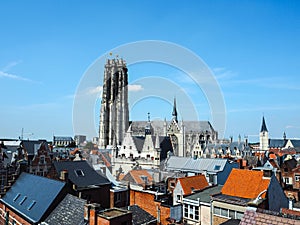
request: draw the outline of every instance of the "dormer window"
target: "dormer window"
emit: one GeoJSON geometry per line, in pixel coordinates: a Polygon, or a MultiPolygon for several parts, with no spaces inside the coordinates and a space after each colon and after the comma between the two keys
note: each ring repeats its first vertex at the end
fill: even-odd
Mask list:
{"type": "Polygon", "coordinates": [[[79,177],[83,177],[84,176],[84,172],[80,169],[76,170],[75,169],[75,174],[79,177]]]}

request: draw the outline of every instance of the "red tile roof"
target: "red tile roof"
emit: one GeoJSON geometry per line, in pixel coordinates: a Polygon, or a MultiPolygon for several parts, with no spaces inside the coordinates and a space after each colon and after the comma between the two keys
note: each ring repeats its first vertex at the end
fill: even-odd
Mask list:
{"type": "MultiPolygon", "coordinates": [[[[282,208],[281,211],[282,214],[288,215],[292,215],[299,216],[300,218],[300,211],[297,211],[285,208],[282,208]]],[[[300,224],[300,221],[299,222],[300,224]]]]}
{"type": "MultiPolygon", "coordinates": [[[[267,189],[270,183],[270,178],[264,178],[263,175],[263,171],[244,170],[238,169],[233,169],[230,174],[221,191],[222,194],[238,197],[245,198],[253,199],[257,197],[261,192],[267,189]]],[[[264,193],[261,197],[265,197],[266,193],[264,193]]]]}
{"type": "Polygon", "coordinates": [[[199,190],[201,190],[209,186],[209,185],[204,175],[201,174],[201,175],[187,177],[179,178],[178,181],[180,183],[183,190],[183,195],[191,194],[194,189],[194,191],[199,190]]]}
{"type": "Polygon", "coordinates": [[[276,215],[276,213],[272,214],[270,210],[269,212],[271,213],[262,212],[258,212],[251,210],[246,210],[241,220],[240,225],[259,225],[270,224],[274,225],[278,224],[291,225],[298,225],[300,224],[300,220],[296,219],[282,217],[280,214],[276,215]]]}
{"type": "Polygon", "coordinates": [[[147,177],[147,183],[150,184],[153,182],[153,179],[149,172],[146,170],[132,170],[129,172],[131,176],[134,180],[136,184],[140,184],[141,185],[145,184],[145,181],[140,177],[145,176],[147,177]]]}

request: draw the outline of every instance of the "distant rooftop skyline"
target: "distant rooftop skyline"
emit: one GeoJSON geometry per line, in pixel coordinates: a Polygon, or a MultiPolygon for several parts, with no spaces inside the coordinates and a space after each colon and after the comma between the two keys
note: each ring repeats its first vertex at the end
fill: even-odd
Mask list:
{"type": "MultiPolygon", "coordinates": [[[[198,55],[211,70],[219,84],[223,95],[226,108],[226,124],[225,138],[233,136],[236,141],[239,134],[248,136],[251,141],[259,141],[259,133],[263,114],[271,138],[282,138],[285,131],[287,138],[300,138],[300,97],[299,93],[300,29],[300,1],[191,1],[187,3],[170,1],[154,1],[148,2],[130,1],[125,3],[121,1],[105,2],[91,1],[87,3],[80,2],[40,1],[27,1],[1,2],[0,24],[2,29],[0,40],[0,60],[1,102],[0,119],[1,123],[0,138],[19,138],[24,127],[24,138],[36,139],[41,138],[52,139],[52,135],[63,136],[73,136],[72,117],[74,95],[82,77],[90,65],[99,57],[114,48],[127,43],[144,40],[159,40],[175,43],[188,49],[198,55]]],[[[133,84],[138,79],[149,77],[160,77],[172,82],[184,89],[196,107],[200,120],[212,120],[210,108],[204,93],[193,81],[181,71],[166,65],[147,62],[128,66],[129,83],[133,84]]],[[[167,102],[162,99],[149,97],[131,106],[130,120],[146,120],[149,111],[152,119],[172,119],[172,102],[167,102]]],[[[171,95],[176,96],[178,116],[181,119],[183,101],[176,90],[171,90],[171,95]]],[[[148,87],[133,85],[128,95],[133,95],[148,87]]],[[[95,115],[99,110],[100,100],[95,103],[95,115]]],[[[99,76],[103,76],[104,67],[99,72],[99,76]]],[[[96,129],[98,124],[96,116],[95,121],[96,129]]],[[[112,52],[115,57],[119,52],[112,52]]]]}

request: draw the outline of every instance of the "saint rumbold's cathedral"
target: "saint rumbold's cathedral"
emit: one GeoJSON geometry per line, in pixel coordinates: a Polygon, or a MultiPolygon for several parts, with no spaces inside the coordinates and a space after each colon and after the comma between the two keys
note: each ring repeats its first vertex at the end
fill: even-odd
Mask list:
{"type": "Polygon", "coordinates": [[[202,155],[206,145],[217,140],[217,133],[212,126],[209,121],[179,121],[177,114],[176,99],[174,102],[172,116],[170,121],[151,121],[149,115],[147,121],[129,121],[128,98],[128,71],[124,59],[108,59],[105,65],[103,88],[100,115],[99,138],[99,149],[112,149],[112,155],[113,175],[117,176],[118,172],[126,172],[136,167],[147,169],[158,169],[162,161],[170,154],[178,156],[190,156],[197,157],[202,155]]]}

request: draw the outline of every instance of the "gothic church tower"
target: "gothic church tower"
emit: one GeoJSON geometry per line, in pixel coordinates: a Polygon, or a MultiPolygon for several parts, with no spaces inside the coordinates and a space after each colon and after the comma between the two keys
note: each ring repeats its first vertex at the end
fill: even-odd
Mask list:
{"type": "Polygon", "coordinates": [[[260,133],[260,150],[265,151],[267,151],[269,146],[268,141],[269,143],[268,132],[265,121],[264,116],[262,120],[262,125],[260,133]]]}
{"type": "Polygon", "coordinates": [[[102,97],[101,104],[100,116],[99,135],[99,148],[105,148],[109,145],[113,145],[114,140],[118,146],[122,143],[123,137],[126,132],[128,128],[129,122],[128,99],[128,77],[126,64],[125,60],[121,59],[107,59],[105,66],[102,97]]]}

